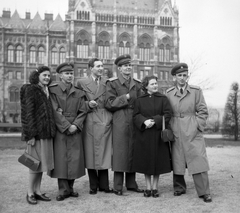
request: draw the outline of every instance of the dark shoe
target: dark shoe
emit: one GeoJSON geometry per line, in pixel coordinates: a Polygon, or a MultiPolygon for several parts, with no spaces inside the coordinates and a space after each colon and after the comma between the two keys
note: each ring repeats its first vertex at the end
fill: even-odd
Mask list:
{"type": "Polygon", "coordinates": [[[99,188],[99,191],[102,192],[109,193],[113,193],[113,189],[110,188],[104,189],[99,188]]]}
{"type": "Polygon", "coordinates": [[[26,199],[28,203],[33,205],[37,204],[37,201],[34,195],[29,196],[27,193],[26,199]]]}
{"type": "Polygon", "coordinates": [[[71,197],[78,197],[79,196],[78,192],[72,192],[68,195],[71,197]]]}
{"type": "Polygon", "coordinates": [[[69,197],[71,195],[58,195],[56,198],[57,201],[63,201],[64,199],[69,197]]]}
{"type": "Polygon", "coordinates": [[[127,190],[132,191],[139,193],[143,193],[144,191],[144,190],[137,188],[127,188],[127,190]]]}
{"type": "Polygon", "coordinates": [[[144,197],[150,197],[151,195],[151,190],[145,190],[144,193],[144,197]]]}
{"type": "Polygon", "coordinates": [[[89,194],[93,195],[97,194],[97,189],[90,189],[89,194]]]}
{"type": "Polygon", "coordinates": [[[206,194],[198,197],[201,198],[202,198],[204,202],[208,202],[206,203],[212,202],[212,199],[210,194],[206,194]]]}
{"type": "Polygon", "coordinates": [[[158,190],[152,190],[152,197],[156,198],[160,196],[159,195],[158,190]]]}
{"type": "Polygon", "coordinates": [[[118,195],[119,196],[123,195],[123,194],[122,190],[113,190],[114,194],[118,195]]]}
{"type": "Polygon", "coordinates": [[[51,199],[44,194],[46,193],[39,195],[35,193],[34,192],[35,197],[37,200],[46,201],[51,201],[51,199]]]}
{"type": "Polygon", "coordinates": [[[174,196],[181,196],[182,194],[186,194],[186,191],[175,191],[174,194],[174,196]]]}

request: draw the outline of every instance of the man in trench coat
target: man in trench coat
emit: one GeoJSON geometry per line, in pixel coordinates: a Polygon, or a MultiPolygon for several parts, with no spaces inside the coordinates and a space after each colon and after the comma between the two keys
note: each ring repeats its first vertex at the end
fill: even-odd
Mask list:
{"type": "Polygon", "coordinates": [[[86,102],[92,109],[87,115],[87,117],[84,123],[83,138],[84,149],[85,159],[86,168],[88,169],[88,173],[90,185],[90,189],[89,193],[93,195],[97,194],[97,190],[102,191],[109,193],[113,191],[109,187],[108,169],[111,168],[112,146],[112,113],[108,111],[104,108],[104,104],[106,92],[106,82],[107,78],[102,76],[103,74],[103,64],[101,60],[97,58],[94,58],[89,61],[88,66],[92,74],[89,77],[80,79],[77,83],[77,87],[78,87],[85,91],[87,98],[86,102]]]}
{"type": "Polygon", "coordinates": [[[136,192],[141,192],[142,194],[143,190],[139,189],[135,179],[135,173],[132,172],[133,150],[134,145],[133,140],[133,123],[132,118],[135,99],[142,94],[140,81],[131,77],[132,70],[131,59],[131,55],[122,55],[117,58],[114,63],[118,66],[119,73],[118,77],[111,78],[107,81],[106,92],[106,99],[105,106],[109,111],[113,113],[113,163],[112,168],[114,172],[114,193],[117,195],[122,195],[124,175],[125,171],[125,182],[127,189],[136,192]]]}
{"type": "Polygon", "coordinates": [[[51,100],[52,101],[54,116],[57,128],[57,132],[54,141],[54,168],[49,175],[53,178],[58,178],[58,185],[59,191],[56,200],[61,201],[69,197],[78,197],[78,193],[73,190],[74,180],[85,175],[85,167],[82,140],[82,135],[83,123],[87,114],[87,108],[85,102],[86,98],[84,92],[72,85],[73,78],[74,74],[73,65],[68,63],[63,63],[58,66],[56,71],[59,75],[61,81],[52,85],[49,87],[51,100]]]}
{"type": "Polygon", "coordinates": [[[186,193],[186,184],[184,178],[186,166],[188,169],[189,174],[193,176],[194,183],[199,197],[203,198],[204,202],[211,202],[212,200],[210,193],[208,176],[209,164],[208,162],[203,134],[204,129],[208,115],[208,110],[203,96],[202,91],[199,87],[190,85],[187,84],[188,76],[188,66],[184,63],[179,63],[172,68],[171,73],[177,84],[173,87],[169,88],[166,92],[167,97],[168,97],[173,110],[173,117],[170,123],[175,137],[175,141],[172,145],[173,179],[174,191],[174,196],[179,196],[186,193]]]}

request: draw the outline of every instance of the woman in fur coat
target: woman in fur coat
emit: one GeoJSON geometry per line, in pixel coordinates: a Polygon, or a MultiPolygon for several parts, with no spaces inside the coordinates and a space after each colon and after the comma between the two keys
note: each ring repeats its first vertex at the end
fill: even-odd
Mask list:
{"type": "Polygon", "coordinates": [[[54,169],[53,148],[53,138],[55,134],[55,123],[53,117],[52,107],[51,102],[49,98],[48,86],[51,80],[50,77],[50,69],[46,66],[41,66],[30,74],[29,80],[30,84],[24,84],[21,88],[20,94],[21,106],[22,134],[22,141],[26,141],[27,145],[27,152],[32,156],[40,160],[41,162],[39,167],[37,171],[29,170],[29,183],[28,192],[26,197],[28,204],[37,204],[37,200],[50,201],[51,199],[43,193],[41,192],[40,188],[43,172],[54,169]]]}

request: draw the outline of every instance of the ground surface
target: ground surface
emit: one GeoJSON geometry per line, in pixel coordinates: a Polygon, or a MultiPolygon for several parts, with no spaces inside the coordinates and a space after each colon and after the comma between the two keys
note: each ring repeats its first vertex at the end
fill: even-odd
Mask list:
{"type": "MultiPolygon", "coordinates": [[[[118,196],[111,194],[107,194],[100,192],[96,195],[88,195],[89,187],[87,175],[75,181],[75,189],[81,195],[77,198],[69,198],[61,202],[57,202],[55,198],[57,194],[57,181],[44,174],[42,184],[42,192],[46,192],[53,200],[50,202],[40,202],[35,206],[29,205],[26,201],[26,194],[28,183],[28,169],[18,163],[17,158],[22,154],[24,146],[21,142],[10,139],[1,139],[0,140],[0,213],[28,213],[40,213],[44,212],[55,213],[76,213],[140,213],[156,213],[160,212],[177,213],[198,213],[202,212],[207,213],[240,213],[240,142],[230,142],[218,139],[207,139],[207,151],[211,169],[209,173],[210,185],[213,199],[213,203],[205,203],[198,198],[193,184],[192,177],[186,173],[185,177],[188,188],[187,194],[177,197],[173,197],[172,180],[172,173],[160,176],[159,186],[160,198],[144,198],[142,194],[134,193],[124,190],[124,196],[118,196]]],[[[137,174],[137,181],[141,189],[145,187],[144,176],[141,174],[137,174]]],[[[113,174],[110,170],[110,185],[112,188],[112,180],[113,174]]]]}

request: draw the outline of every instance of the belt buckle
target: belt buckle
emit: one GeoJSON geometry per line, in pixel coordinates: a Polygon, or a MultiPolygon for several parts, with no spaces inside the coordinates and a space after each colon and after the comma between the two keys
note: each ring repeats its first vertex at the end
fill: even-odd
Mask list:
{"type": "Polygon", "coordinates": [[[184,113],[180,113],[180,118],[184,118],[184,113]]]}

